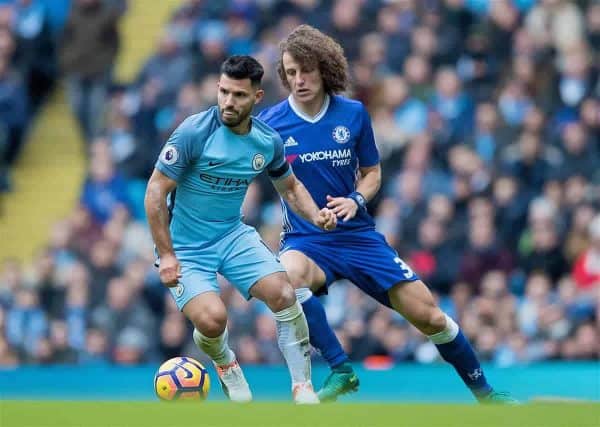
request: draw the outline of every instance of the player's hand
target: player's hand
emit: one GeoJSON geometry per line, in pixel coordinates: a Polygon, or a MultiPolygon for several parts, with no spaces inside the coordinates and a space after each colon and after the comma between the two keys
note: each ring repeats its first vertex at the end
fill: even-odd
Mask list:
{"type": "Polygon", "coordinates": [[[337,218],[335,214],[331,210],[327,208],[322,208],[319,212],[318,216],[315,221],[315,225],[324,230],[329,231],[335,229],[337,224],[337,218]]]}
{"type": "Polygon", "coordinates": [[[342,219],[345,222],[355,217],[358,210],[358,206],[356,202],[350,198],[342,197],[333,197],[327,194],[327,207],[330,208],[337,217],[342,219]]]}
{"type": "Polygon", "coordinates": [[[167,254],[160,257],[159,272],[160,279],[163,284],[168,287],[174,287],[178,285],[179,279],[182,277],[181,272],[181,267],[179,262],[174,254],[167,254]]]}

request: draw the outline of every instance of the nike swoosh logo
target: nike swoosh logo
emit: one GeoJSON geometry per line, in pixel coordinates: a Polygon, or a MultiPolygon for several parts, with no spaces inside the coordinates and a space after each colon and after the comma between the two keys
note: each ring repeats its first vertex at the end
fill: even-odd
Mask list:
{"type": "Polygon", "coordinates": [[[209,161],[208,165],[211,166],[215,166],[223,164],[225,162],[219,162],[209,161]]]}

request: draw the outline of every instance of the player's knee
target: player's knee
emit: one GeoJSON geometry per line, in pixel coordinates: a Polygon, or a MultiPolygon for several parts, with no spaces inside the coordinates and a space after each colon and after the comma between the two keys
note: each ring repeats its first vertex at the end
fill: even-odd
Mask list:
{"type": "Polygon", "coordinates": [[[432,335],[440,332],[446,329],[446,316],[439,307],[435,306],[430,309],[427,316],[427,320],[422,331],[425,335],[432,335]]]}
{"type": "Polygon", "coordinates": [[[304,268],[296,267],[287,268],[287,274],[292,285],[296,289],[300,288],[307,287],[309,283],[307,273],[304,268]]]}
{"type": "Polygon", "coordinates": [[[213,307],[207,306],[201,311],[194,314],[191,320],[194,325],[194,327],[204,335],[208,337],[215,337],[221,335],[225,329],[227,322],[227,312],[221,307],[213,307]]]}
{"type": "Polygon", "coordinates": [[[282,286],[278,287],[276,291],[270,293],[265,302],[271,310],[271,311],[276,312],[280,311],[293,305],[296,301],[296,297],[294,289],[290,283],[286,283],[282,286]]]}

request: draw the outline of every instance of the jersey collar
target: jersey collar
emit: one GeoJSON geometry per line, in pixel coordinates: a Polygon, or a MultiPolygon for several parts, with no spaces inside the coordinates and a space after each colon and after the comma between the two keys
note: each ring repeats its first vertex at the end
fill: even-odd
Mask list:
{"type": "Polygon", "coordinates": [[[310,123],[315,123],[322,119],[326,113],[328,109],[330,102],[330,96],[327,94],[325,94],[324,102],[320,111],[314,116],[310,116],[301,111],[301,110],[295,103],[293,99],[292,95],[289,95],[288,100],[290,107],[297,116],[302,119],[310,123]]]}

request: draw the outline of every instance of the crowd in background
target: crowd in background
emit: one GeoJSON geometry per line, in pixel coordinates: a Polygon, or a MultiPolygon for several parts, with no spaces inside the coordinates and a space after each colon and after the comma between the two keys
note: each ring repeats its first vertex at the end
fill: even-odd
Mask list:
{"type": "MultiPolygon", "coordinates": [[[[118,21],[126,9],[126,1],[74,0],[64,23],[46,33],[41,0],[15,0],[0,8],[0,147],[15,147],[13,132],[20,133],[61,72],[89,154],[89,171],[79,203],[68,217],[53,225],[49,245],[40,249],[30,267],[8,259],[0,267],[0,365],[107,362],[125,364],[156,362],[182,353],[202,358],[191,341],[191,328],[161,284],[153,264],[152,243],[143,213],[144,186],[163,143],[185,117],[216,103],[216,84],[220,63],[230,54],[253,54],[265,65],[265,99],[258,110],[287,97],[275,73],[279,41],[300,23],[309,23],[334,37],[345,49],[352,75],[351,97],[361,100],[370,111],[383,168],[382,190],[370,206],[378,229],[431,288],[443,309],[459,322],[483,360],[503,365],[558,359],[598,359],[600,344],[600,88],[599,78],[600,1],[526,0],[240,0],[220,1],[186,0],[169,18],[152,54],[133,82],[114,82],[112,72],[119,45],[118,21]]],[[[439,361],[436,348],[398,315],[374,302],[344,280],[332,286],[323,301],[329,318],[352,361],[439,361]]],[[[241,363],[281,363],[272,317],[263,304],[245,300],[220,277],[229,316],[230,339],[241,363]]],[[[250,187],[244,206],[245,218],[275,250],[278,245],[281,219],[278,198],[267,178],[262,177],[250,187]]]]}

